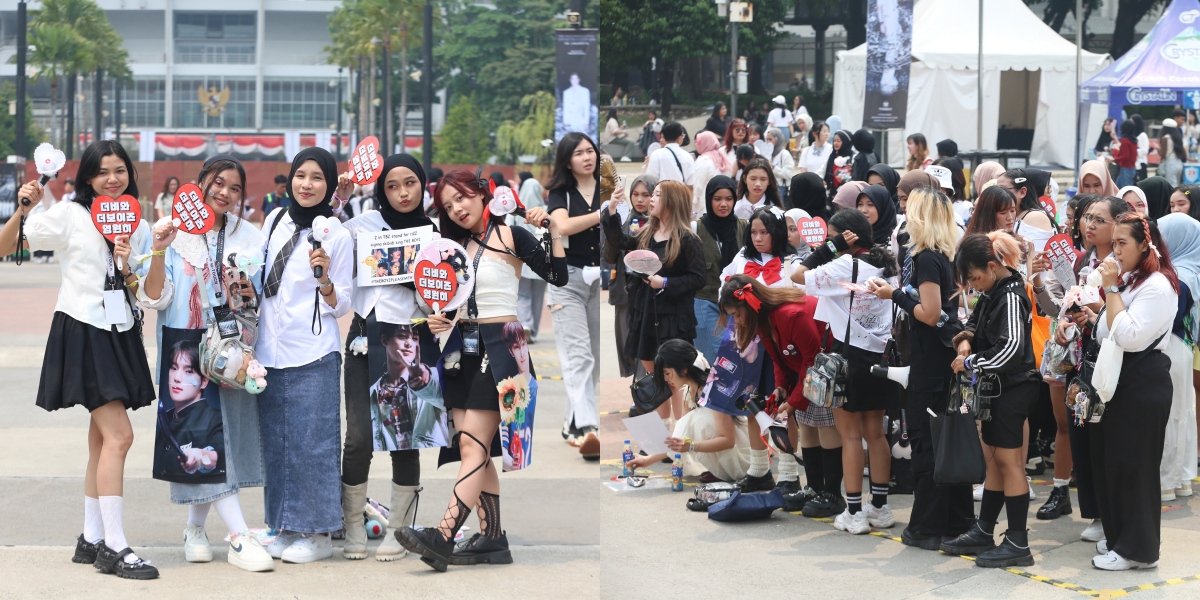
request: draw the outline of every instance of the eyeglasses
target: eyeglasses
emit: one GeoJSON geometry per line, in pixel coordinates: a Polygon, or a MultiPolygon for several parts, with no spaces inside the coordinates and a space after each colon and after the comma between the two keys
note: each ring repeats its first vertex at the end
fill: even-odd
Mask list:
{"type": "Polygon", "coordinates": [[[747,131],[747,128],[743,127],[735,127],[734,130],[736,132],[743,132],[747,131]]]}
{"type": "Polygon", "coordinates": [[[1115,222],[1090,214],[1086,214],[1081,217],[1081,222],[1099,227],[1112,224],[1115,222]]]}

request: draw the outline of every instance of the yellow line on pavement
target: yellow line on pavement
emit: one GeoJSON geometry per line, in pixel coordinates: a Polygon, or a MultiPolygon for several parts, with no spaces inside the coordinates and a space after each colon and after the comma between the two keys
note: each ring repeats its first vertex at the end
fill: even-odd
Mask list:
{"type": "Polygon", "coordinates": [[[545,380],[562,381],[563,378],[560,376],[542,376],[540,375],[535,378],[538,380],[545,380]]]}

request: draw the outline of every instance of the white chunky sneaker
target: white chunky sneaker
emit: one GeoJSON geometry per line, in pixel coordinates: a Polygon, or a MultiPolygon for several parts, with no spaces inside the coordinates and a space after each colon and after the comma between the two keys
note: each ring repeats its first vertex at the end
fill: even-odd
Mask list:
{"type": "Polygon", "coordinates": [[[300,538],[301,534],[280,531],[276,536],[272,542],[267,547],[268,554],[274,559],[280,559],[284,551],[300,538]]]}
{"type": "Polygon", "coordinates": [[[281,557],[284,562],[298,564],[304,564],[330,558],[332,554],[332,542],[329,534],[313,534],[303,536],[298,539],[282,553],[281,557]]]}
{"type": "Polygon", "coordinates": [[[255,535],[248,532],[241,533],[231,536],[228,558],[229,563],[241,569],[251,572],[260,572],[273,570],[274,564],[272,557],[263,546],[261,542],[255,535]]]}
{"type": "Polygon", "coordinates": [[[213,558],[212,550],[204,527],[197,527],[187,526],[184,532],[184,544],[185,558],[187,562],[202,563],[211,562],[213,558]]]}
{"type": "Polygon", "coordinates": [[[1100,519],[1094,519],[1090,525],[1081,533],[1081,537],[1082,541],[1095,542],[1105,539],[1105,536],[1102,523],[1100,519]]]}
{"type": "Polygon", "coordinates": [[[861,510],[853,515],[849,513],[848,508],[834,518],[834,525],[839,530],[846,531],[855,535],[868,534],[871,530],[865,511],[861,510]]]}
{"type": "Polygon", "coordinates": [[[877,509],[873,504],[869,504],[865,507],[866,517],[868,522],[872,527],[879,528],[888,528],[895,525],[895,520],[889,505],[887,504],[877,509]]]}

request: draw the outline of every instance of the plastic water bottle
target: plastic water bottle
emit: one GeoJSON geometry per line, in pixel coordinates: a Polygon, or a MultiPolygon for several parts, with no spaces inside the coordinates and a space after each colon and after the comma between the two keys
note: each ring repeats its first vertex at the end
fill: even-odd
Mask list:
{"type": "Polygon", "coordinates": [[[624,440],[624,447],[622,455],[622,477],[628,477],[634,474],[632,469],[629,468],[628,463],[634,459],[634,455],[631,446],[631,440],[624,440]]]}
{"type": "Polygon", "coordinates": [[[683,472],[681,454],[675,453],[671,473],[671,490],[677,492],[683,491],[683,472]]]}
{"type": "MultiPolygon", "coordinates": [[[[904,287],[903,290],[908,296],[919,303],[921,300],[919,291],[910,284],[904,287]]],[[[937,327],[941,327],[948,321],[949,317],[942,309],[939,316],[937,327]]]]}

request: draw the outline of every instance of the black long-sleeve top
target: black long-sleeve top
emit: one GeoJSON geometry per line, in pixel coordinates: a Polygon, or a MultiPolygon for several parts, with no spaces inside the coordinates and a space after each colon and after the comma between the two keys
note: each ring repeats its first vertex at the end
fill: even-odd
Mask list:
{"type": "MultiPolygon", "coordinates": [[[[642,314],[652,309],[660,320],[665,316],[678,316],[682,318],[678,326],[685,328],[689,326],[694,330],[695,325],[694,304],[695,294],[704,287],[706,280],[706,269],[702,243],[696,235],[689,232],[681,241],[681,248],[673,264],[665,264],[657,274],[667,279],[667,285],[661,290],[655,290],[639,276],[629,273],[625,279],[629,300],[630,322],[640,323],[642,314]]],[[[637,237],[627,234],[621,226],[619,215],[606,215],[603,224],[608,243],[619,251],[629,251],[638,249],[637,237]]],[[[666,251],[667,242],[651,242],[649,249],[662,258],[666,251]]]]}
{"type": "Polygon", "coordinates": [[[976,372],[1000,374],[1002,383],[1020,383],[1024,381],[1038,381],[1031,335],[1032,304],[1026,292],[1025,283],[1020,274],[1014,272],[996,283],[990,291],[981,295],[963,331],[955,337],[955,345],[963,339],[971,339],[973,352],[967,359],[967,366],[976,372]]]}

